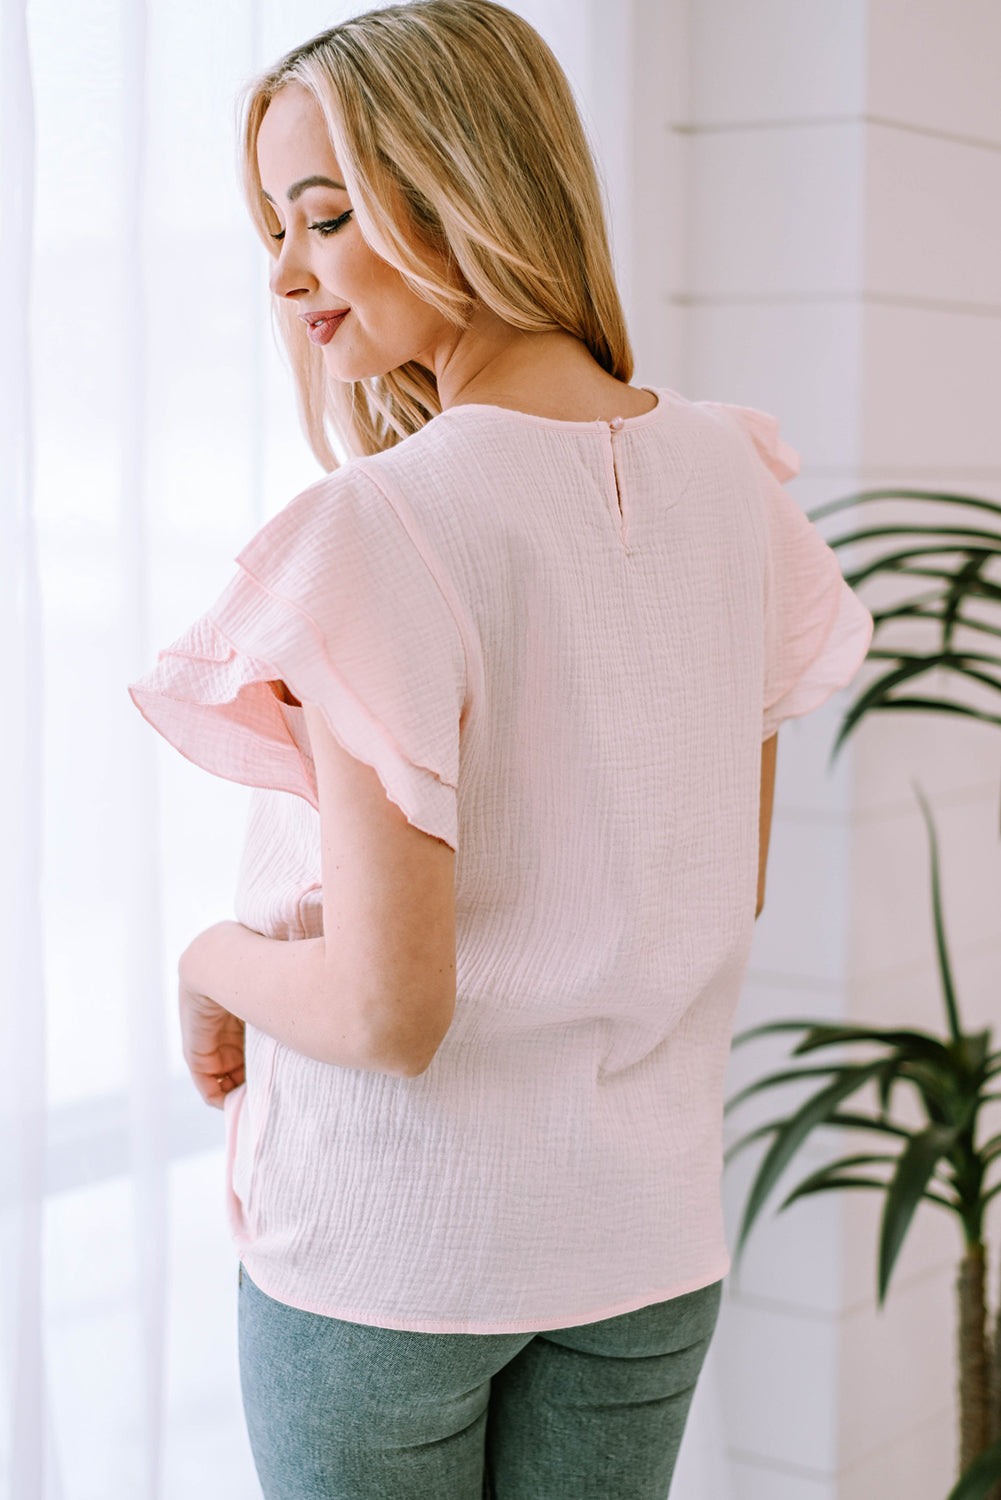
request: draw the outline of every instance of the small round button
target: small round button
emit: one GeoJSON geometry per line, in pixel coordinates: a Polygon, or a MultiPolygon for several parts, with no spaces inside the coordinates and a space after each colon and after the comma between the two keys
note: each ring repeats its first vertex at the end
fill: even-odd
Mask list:
{"type": "Polygon", "coordinates": [[[610,421],[610,425],[611,429],[617,431],[622,428],[624,422],[624,418],[620,416],[617,416],[610,421]]]}

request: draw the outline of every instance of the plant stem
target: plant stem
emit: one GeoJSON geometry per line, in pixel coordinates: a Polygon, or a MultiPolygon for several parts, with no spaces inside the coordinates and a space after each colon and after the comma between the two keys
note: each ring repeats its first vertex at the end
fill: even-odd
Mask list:
{"type": "MultiPolygon", "coordinates": [[[[988,1406],[988,1420],[989,1442],[1001,1438],[1001,1294],[999,1296],[995,1320],[993,1341],[988,1335],[988,1345],[987,1352],[989,1372],[988,1406]]],[[[1001,1479],[988,1492],[987,1500],[1001,1500],[1001,1479]]]]}
{"type": "Polygon", "coordinates": [[[985,1255],[983,1242],[968,1244],[959,1266],[956,1286],[959,1300],[958,1348],[959,1364],[960,1447],[959,1472],[963,1473],[990,1442],[989,1373],[988,1368],[984,1285],[985,1255]]]}

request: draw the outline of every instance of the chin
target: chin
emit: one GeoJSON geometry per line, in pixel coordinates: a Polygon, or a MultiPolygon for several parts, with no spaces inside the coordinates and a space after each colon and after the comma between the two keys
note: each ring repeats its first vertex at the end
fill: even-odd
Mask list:
{"type": "Polygon", "coordinates": [[[371,355],[367,358],[361,357],[345,348],[336,349],[338,335],[336,333],[330,344],[323,346],[324,362],[327,373],[333,378],[344,383],[381,378],[407,363],[416,362],[430,371],[429,365],[421,357],[422,351],[404,350],[395,351],[391,356],[380,356],[371,355]]]}
{"type": "Polygon", "coordinates": [[[343,383],[353,382],[381,377],[398,367],[397,365],[380,363],[376,364],[340,359],[329,355],[324,361],[328,374],[333,378],[343,383]]]}

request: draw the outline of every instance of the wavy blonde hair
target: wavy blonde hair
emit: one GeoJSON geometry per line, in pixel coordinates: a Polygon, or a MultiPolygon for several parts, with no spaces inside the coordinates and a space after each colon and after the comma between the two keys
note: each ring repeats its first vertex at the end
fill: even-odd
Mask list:
{"type": "MultiPolygon", "coordinates": [[[[261,121],[276,92],[293,81],[305,87],[320,106],[364,239],[401,274],[411,289],[457,326],[466,326],[478,299],[512,327],[529,331],[564,331],[581,340],[602,368],[626,383],[633,373],[633,356],[614,275],[597,171],[568,81],[547,44],[521,16],[492,0],[412,0],[353,17],[311,38],[247,84],[241,94],[241,170],[247,205],[256,230],[272,256],[278,255],[266,218],[256,150],[261,121]]],[[[291,301],[277,297],[272,306],[295,380],[300,417],[313,452],[327,471],[339,466],[328,437],[331,427],[349,454],[369,454],[389,448],[424,425],[441,410],[435,376],[412,360],[381,376],[350,382],[331,380],[291,301]]]]}

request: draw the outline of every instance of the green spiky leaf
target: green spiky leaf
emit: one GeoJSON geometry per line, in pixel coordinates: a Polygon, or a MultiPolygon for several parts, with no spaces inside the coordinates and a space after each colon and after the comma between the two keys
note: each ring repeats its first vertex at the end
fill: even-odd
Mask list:
{"type": "Polygon", "coordinates": [[[736,1249],[738,1261],[751,1228],[773,1187],[802,1142],[816,1126],[826,1122],[838,1104],[862,1087],[882,1064],[875,1063],[847,1071],[805,1102],[796,1113],[783,1123],[762,1162],[748,1197],[736,1249]]]}
{"type": "Polygon", "coordinates": [[[994,1484],[1001,1478],[1001,1439],[998,1439],[976,1457],[963,1474],[948,1495],[946,1500],[985,1500],[994,1484]]]}
{"type": "Polygon", "coordinates": [[[831,1115],[828,1122],[829,1126],[868,1130],[911,1139],[912,1132],[904,1127],[881,1118],[873,1118],[864,1115],[838,1111],[831,1115]]]}
{"type": "MultiPolygon", "coordinates": [[[[894,1123],[874,1117],[835,1110],[821,1128],[838,1128],[858,1129],[910,1139],[913,1132],[894,1123]]],[[[757,1127],[730,1145],[725,1152],[723,1159],[725,1164],[747,1146],[769,1134],[774,1134],[786,1124],[788,1117],[783,1117],[757,1127]]]]}
{"type": "Polygon", "coordinates": [[[882,1306],[893,1268],[918,1205],[940,1160],[955,1144],[959,1133],[957,1129],[934,1124],[913,1137],[901,1153],[894,1176],[889,1185],[881,1226],[878,1262],[878,1304],[882,1306]]]}
{"type": "Polygon", "coordinates": [[[1001,1154],[1001,1134],[997,1134],[985,1142],[979,1149],[978,1153],[985,1166],[993,1160],[1001,1154]]]}
{"type": "Polygon", "coordinates": [[[860,490],[824,503],[808,513],[811,520],[816,520],[844,509],[868,502],[905,499],[924,501],[968,503],[972,506],[995,509],[1001,514],[1001,506],[996,502],[952,493],[893,487],[875,487],[870,489],[860,490]]]}
{"type": "Polygon", "coordinates": [[[948,1049],[940,1040],[929,1034],[917,1030],[884,1028],[873,1025],[852,1026],[817,1024],[813,1031],[793,1048],[792,1055],[799,1056],[822,1047],[853,1042],[874,1042],[896,1048],[900,1054],[906,1052],[947,1065],[951,1061],[948,1049]]]}
{"type": "MultiPolygon", "coordinates": [[[[875,488],[870,490],[860,491],[825,503],[808,512],[809,519],[814,522],[858,504],[890,500],[910,500],[940,504],[965,506],[1001,516],[1001,504],[981,497],[914,489],[875,488]]],[[[841,544],[839,540],[829,543],[833,547],[841,544]]],[[[902,532],[908,529],[903,525],[902,532]]]]}
{"type": "MultiPolygon", "coordinates": [[[[871,711],[925,711],[970,718],[982,723],[1001,725],[1001,715],[996,715],[945,699],[909,697],[875,702],[862,712],[871,711]]],[[[863,712],[856,713],[854,706],[847,711],[834,742],[829,760],[833,762],[844,743],[863,717],[863,712]]]]}
{"type": "Polygon", "coordinates": [[[877,1076],[878,1095],[881,1115],[885,1116],[891,1107],[892,1101],[892,1090],[894,1085],[899,1079],[898,1071],[891,1061],[877,1076]]]}
{"type": "Polygon", "coordinates": [[[765,1076],[742,1089],[724,1103],[724,1114],[726,1114],[749,1097],[766,1088],[799,1081],[818,1076],[826,1076],[843,1071],[845,1065],[833,1062],[823,1067],[792,1069],[765,1076]]]}
{"type": "MultiPolygon", "coordinates": [[[[964,549],[969,542],[987,543],[986,553],[1001,551],[1001,534],[988,530],[949,524],[929,525],[914,523],[905,525],[893,524],[867,527],[839,536],[836,541],[838,547],[852,546],[881,537],[918,537],[957,538],[964,549]]],[[[955,550],[954,546],[943,541],[942,550],[955,550]]]]}
{"type": "MultiPolygon", "coordinates": [[[[896,1156],[888,1154],[867,1154],[844,1157],[822,1167],[808,1176],[790,1192],[779,1206],[778,1211],[782,1211],[799,1198],[808,1194],[830,1186],[832,1178],[838,1178],[847,1168],[878,1163],[893,1163],[897,1160],[896,1156]]],[[[872,1184],[886,1188],[886,1182],[879,1182],[873,1179],[872,1184]]],[[[866,1179],[855,1179],[862,1182],[866,1179]]]]}
{"type": "Polygon", "coordinates": [[[937,957],[940,979],[950,1032],[954,1041],[959,1041],[962,1035],[958,1007],[947,948],[942,909],[937,835],[931,811],[923,791],[916,783],[912,783],[926,824],[930,847],[933,916],[937,957]]]}
{"type": "Polygon", "coordinates": [[[810,1031],[818,1026],[818,1022],[813,1019],[788,1019],[765,1023],[734,1034],[731,1039],[731,1046],[740,1045],[749,1040],[769,1034],[786,1031],[799,1030],[810,1031]]]}
{"type": "Polygon", "coordinates": [[[958,1041],[950,1044],[949,1051],[957,1067],[967,1080],[982,1082],[986,1076],[985,1069],[990,1057],[989,1050],[992,1031],[989,1027],[982,1031],[974,1033],[963,1033],[958,1041]]]}
{"type": "MultiPolygon", "coordinates": [[[[878,1190],[885,1193],[888,1185],[885,1181],[845,1175],[833,1177],[808,1189],[804,1188],[797,1196],[805,1196],[827,1191],[839,1190],[843,1188],[853,1189],[857,1188],[878,1190]]],[[[943,1207],[953,1213],[959,1213],[959,1207],[957,1203],[940,1196],[929,1189],[923,1195],[924,1200],[943,1207]]]]}
{"type": "Polygon", "coordinates": [[[748,1146],[768,1134],[778,1130],[786,1123],[784,1118],[764,1124],[751,1131],[730,1145],[725,1151],[723,1157],[724,1165],[748,1146]]]}

